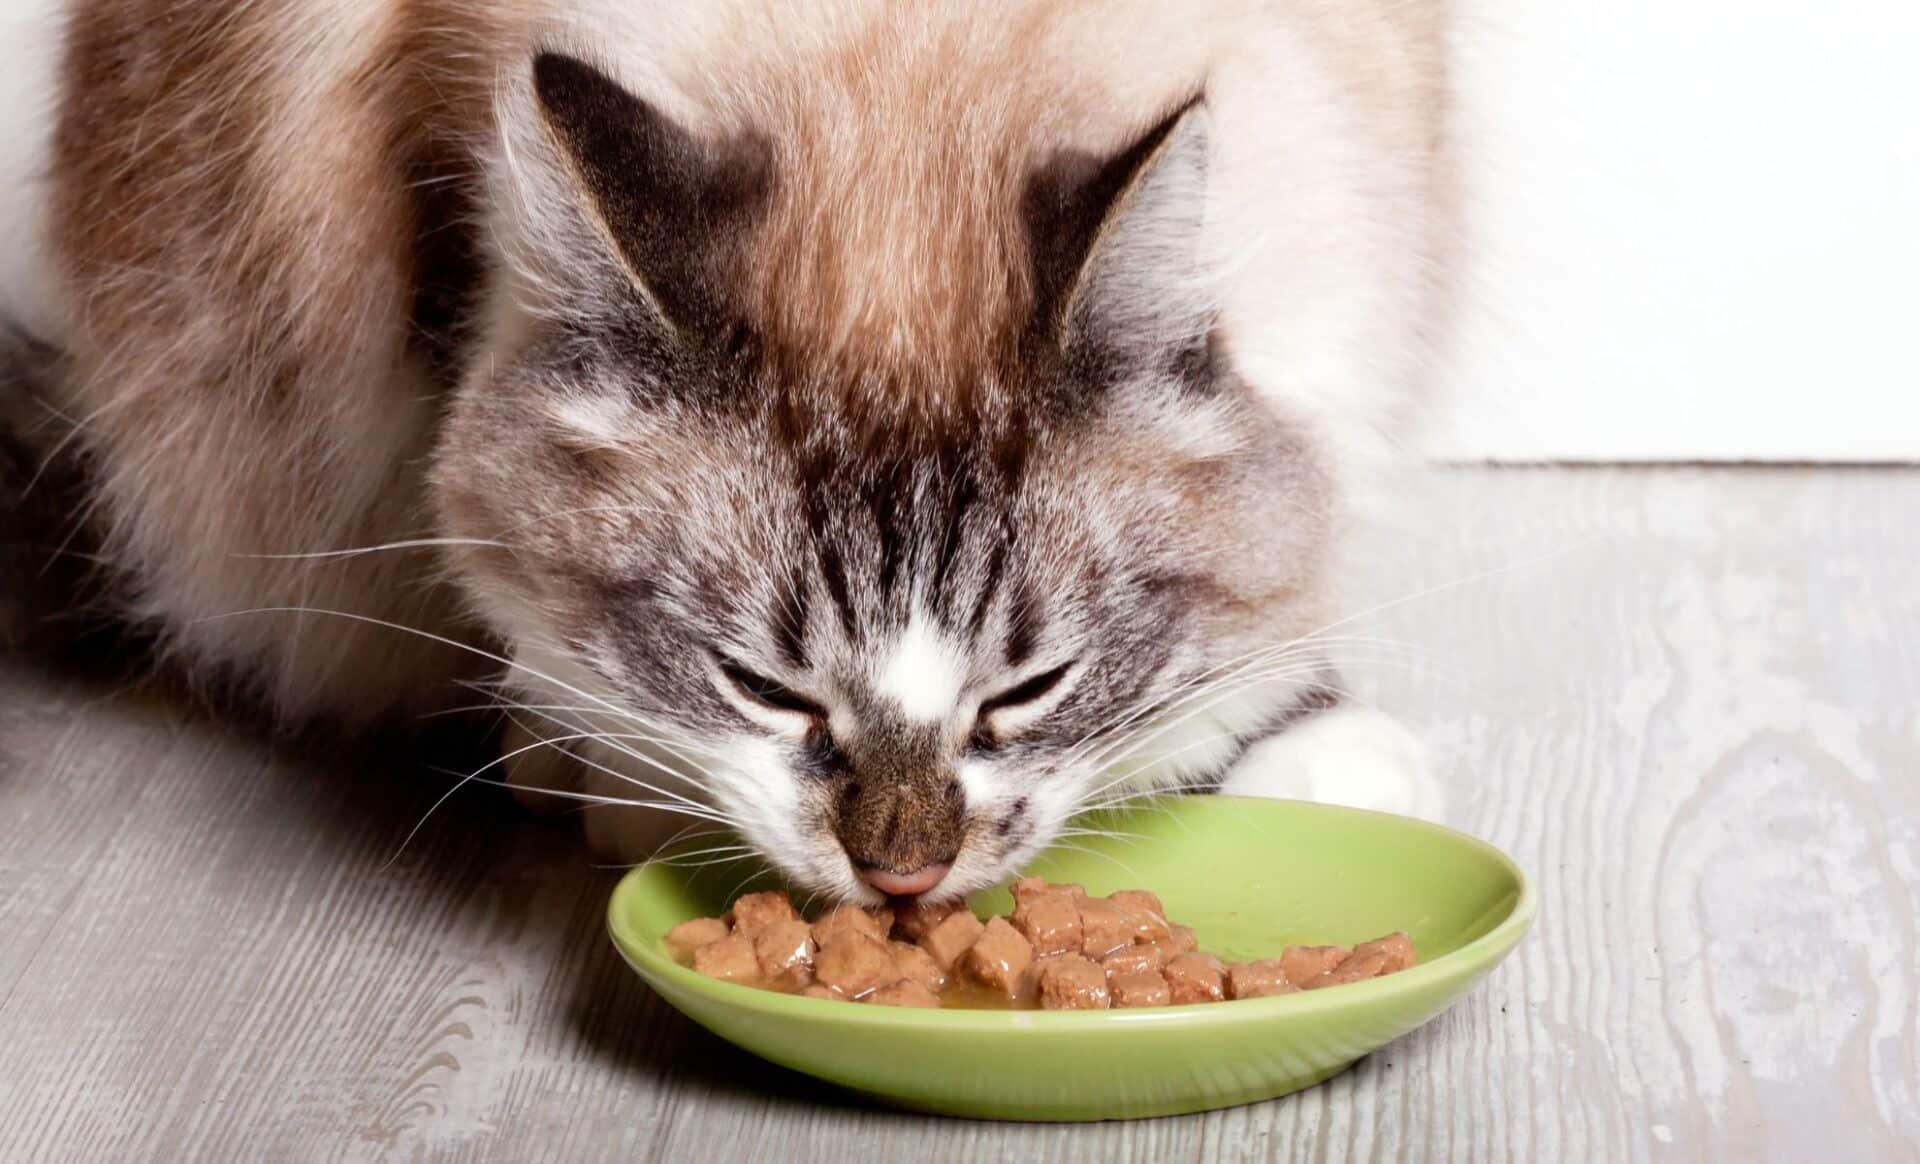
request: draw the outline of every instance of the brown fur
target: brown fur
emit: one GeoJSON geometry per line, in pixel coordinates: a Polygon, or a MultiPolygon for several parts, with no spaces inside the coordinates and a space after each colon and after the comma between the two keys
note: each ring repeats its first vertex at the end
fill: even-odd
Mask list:
{"type": "Polygon", "coordinates": [[[474,671],[453,649],[379,627],[292,613],[238,613],[264,607],[313,606],[469,638],[428,552],[396,552],[333,560],[259,558],[370,545],[429,534],[420,478],[449,361],[450,296],[465,292],[472,263],[460,238],[474,162],[462,143],[484,129],[483,84],[435,86],[450,71],[420,54],[444,53],[451,11],[414,6],[359,10],[374,28],[301,31],[283,7],[179,0],[83,0],[72,15],[65,107],[54,148],[54,249],[68,272],[73,326],[68,406],[79,416],[107,558],[129,577],[133,613],[179,643],[182,620],[198,618],[196,658],[255,681],[272,704],[359,719],[446,698],[445,676],[474,671]],[[297,53],[340,53],[333,69],[316,77],[275,67],[297,53]],[[316,88],[290,94],[296,78],[316,88]]]}

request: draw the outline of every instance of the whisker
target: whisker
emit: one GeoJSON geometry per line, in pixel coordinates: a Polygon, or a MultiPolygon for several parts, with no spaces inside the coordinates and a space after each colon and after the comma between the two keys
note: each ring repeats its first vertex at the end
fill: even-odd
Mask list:
{"type": "Polygon", "coordinates": [[[265,560],[292,560],[346,558],[385,551],[444,546],[484,546],[507,549],[511,552],[512,548],[504,543],[483,539],[435,537],[410,539],[362,547],[302,553],[236,553],[228,556],[244,559],[265,560]]]}
{"type": "Polygon", "coordinates": [[[442,635],[367,615],[307,606],[270,606],[253,608],[206,616],[196,620],[196,624],[255,614],[275,613],[298,614],[321,614],[391,629],[468,652],[476,656],[528,674],[617,713],[617,707],[609,701],[516,661],[442,635]]]}
{"type": "Polygon", "coordinates": [[[1475,573],[1382,603],[1331,622],[1296,641],[1309,641],[1323,633],[1402,605],[1480,581],[1484,581],[1552,560],[1591,546],[1606,539],[1599,535],[1518,561],[1475,573]]]}
{"type": "MultiPolygon", "coordinates": [[[[1115,753],[1113,749],[1128,742],[1123,739],[1110,744],[1106,751],[1096,750],[1091,754],[1096,760],[1088,766],[1099,767],[1112,767],[1140,751],[1154,739],[1168,731],[1205,713],[1213,707],[1249,687],[1274,680],[1275,674],[1271,671],[1253,674],[1237,685],[1229,686],[1225,681],[1213,686],[1209,692],[1216,697],[1190,710],[1188,714],[1173,722],[1165,725],[1161,730],[1115,753]]],[[[1364,706],[1365,702],[1346,686],[1323,678],[1317,685],[1319,689],[1330,692],[1345,701],[1364,706]]],[[[1370,665],[1394,665],[1394,660],[1359,660],[1370,665]]],[[[1279,674],[1280,679],[1289,677],[1284,671],[1279,674]]]]}
{"type": "MultiPolygon", "coordinates": [[[[1295,676],[1286,674],[1280,669],[1293,665],[1288,657],[1293,644],[1289,642],[1267,653],[1267,657],[1246,662],[1236,674],[1224,675],[1204,681],[1176,700],[1169,702],[1164,700],[1150,707],[1163,713],[1170,712],[1223,691],[1227,696],[1260,683],[1295,676]]],[[[1071,762],[1088,762],[1095,767],[1109,767],[1114,760],[1102,752],[1116,746],[1110,741],[1103,741],[1086,748],[1078,747],[1068,754],[1071,762]]],[[[1177,726],[1221,702],[1221,698],[1214,698],[1166,727],[1177,726]]],[[[1329,679],[1323,677],[1318,685],[1346,698],[1353,698],[1352,693],[1329,679]]],[[[1401,665],[1399,660],[1370,660],[1382,665],[1401,665]]],[[[1364,659],[1355,660],[1350,656],[1347,661],[1370,662],[1364,659]]],[[[1367,641],[1358,636],[1349,641],[1367,641]]],[[[1304,669],[1301,674],[1310,673],[1310,669],[1304,669]]]]}
{"type": "Polygon", "coordinates": [[[1057,841],[1050,848],[1056,845],[1060,848],[1109,861],[1123,871],[1135,885],[1146,881],[1128,863],[1108,853],[1069,841],[1057,841]]]}
{"type": "MultiPolygon", "coordinates": [[[[699,785],[689,773],[668,766],[661,761],[623,743],[621,739],[646,739],[661,743],[670,753],[710,781],[716,777],[714,771],[674,748],[668,741],[631,734],[619,737],[588,730],[588,725],[580,724],[538,711],[533,712],[541,718],[580,734],[569,738],[591,739],[600,742],[617,754],[650,766],[670,777],[699,785]]],[[[622,774],[616,774],[570,751],[568,755],[615,775],[639,783],[638,779],[622,774]]],[[[531,736],[541,734],[522,724],[531,736]]],[[[533,710],[530,706],[516,709],[533,710]]]]}
{"type": "Polygon", "coordinates": [[[694,850],[668,857],[661,857],[657,853],[641,861],[623,864],[594,863],[591,867],[601,869],[629,869],[656,866],[691,869],[714,867],[735,863],[756,851],[750,846],[720,846],[694,850]],[[688,860],[695,857],[711,858],[704,860],[688,860]]]}
{"type": "Polygon", "coordinates": [[[709,807],[683,794],[657,787],[624,773],[618,773],[578,754],[572,749],[562,746],[568,743],[579,740],[592,740],[602,738],[589,731],[570,735],[555,737],[535,736],[533,743],[514,750],[492,763],[496,763],[541,746],[549,747],[578,761],[663,796],[667,796],[685,803],[709,807]]]}
{"type": "MultiPolygon", "coordinates": [[[[1139,738],[1122,737],[1094,753],[1094,758],[1081,761],[1081,766],[1098,771],[1116,769],[1136,758],[1155,741],[1254,685],[1309,672],[1302,670],[1288,671],[1283,664],[1229,686],[1224,682],[1213,687],[1212,698],[1169,723],[1146,725],[1147,734],[1139,738]]],[[[1120,770],[1104,783],[1081,795],[1082,805],[1109,789],[1136,780],[1157,769],[1170,774],[1169,763],[1174,757],[1219,740],[1234,737],[1239,733],[1228,731],[1208,736],[1181,746],[1165,756],[1155,757],[1147,767],[1120,770]]],[[[1331,684],[1322,684],[1337,694],[1350,698],[1348,693],[1331,684]]]]}
{"type": "MultiPolygon", "coordinates": [[[[585,708],[566,708],[559,705],[534,705],[506,699],[500,706],[518,708],[537,714],[543,719],[572,730],[585,731],[592,726],[547,713],[549,709],[575,711],[583,715],[610,715],[661,731],[678,732],[672,725],[650,720],[617,707],[603,709],[585,708]]],[[[682,740],[668,737],[632,735],[626,738],[642,739],[659,745],[672,756],[709,779],[716,775],[711,768],[686,750],[682,740]]],[[[684,774],[662,767],[657,760],[616,742],[615,737],[606,733],[596,733],[611,750],[683,778],[684,774]]],[[[477,689],[478,685],[470,681],[461,681],[463,686],[477,689]]]]}
{"type": "MultiPolygon", "coordinates": [[[[605,805],[657,810],[708,821],[732,829],[736,822],[719,815],[669,803],[628,799],[560,789],[541,789],[542,795],[578,802],[584,806],[605,805]]],[[[473,777],[468,782],[508,789],[515,787],[507,781],[483,777],[473,777]]],[[[449,769],[432,766],[432,770],[451,777],[464,778],[465,774],[449,769]]]]}
{"type": "Polygon", "coordinates": [[[760,873],[758,869],[750,871],[734,884],[732,888],[725,894],[723,899],[730,902],[738,896],[740,891],[760,873]]]}
{"type": "MultiPolygon", "coordinates": [[[[628,773],[621,772],[565,747],[555,748],[578,762],[623,782],[659,795],[673,797],[686,804],[716,812],[721,811],[713,807],[665,789],[660,788],[628,773]]],[[[662,771],[673,774],[672,770],[660,765],[662,771]]],[[[724,823],[733,824],[731,818],[724,818],[724,823]]]]}
{"type": "MultiPolygon", "coordinates": [[[[1183,711],[1169,721],[1151,721],[1140,728],[1151,733],[1134,746],[1135,751],[1210,710],[1226,700],[1259,685],[1312,676],[1323,671],[1318,662],[1304,663],[1291,660],[1283,660],[1258,670],[1216,680],[1166,711],[1183,711]],[[1200,701],[1196,707],[1192,705],[1195,699],[1200,701]]],[[[1084,763],[1095,768],[1107,767],[1116,749],[1126,743],[1129,737],[1122,735],[1082,757],[1084,763]]]]}

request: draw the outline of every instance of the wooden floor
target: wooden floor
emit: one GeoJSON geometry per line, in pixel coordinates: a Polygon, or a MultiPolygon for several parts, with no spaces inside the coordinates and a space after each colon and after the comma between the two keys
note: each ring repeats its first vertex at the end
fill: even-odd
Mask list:
{"type": "Polygon", "coordinates": [[[0,1158],[30,1160],[487,1158],[715,1160],[1190,1160],[1913,1160],[1920,1128],[1920,471],[1541,469],[1441,471],[1417,490],[1406,528],[1365,547],[1369,601],[1402,600],[1367,621],[1403,645],[1357,671],[1381,705],[1409,719],[1440,752],[1453,822],[1505,846],[1540,880],[1544,904],[1537,931],[1490,981],[1441,1019],[1308,1094],[1213,1115],[1091,1127],[975,1124],[881,1111],[733,1051],[675,1016],[630,977],[604,938],[601,915],[612,875],[591,869],[565,826],[522,819],[482,790],[459,796],[401,845],[445,781],[416,759],[320,763],[36,658],[0,658],[0,1158]]]}

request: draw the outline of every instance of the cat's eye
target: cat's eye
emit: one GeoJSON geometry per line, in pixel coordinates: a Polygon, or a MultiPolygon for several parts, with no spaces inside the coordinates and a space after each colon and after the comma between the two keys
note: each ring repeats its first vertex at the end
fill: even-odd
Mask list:
{"type": "Polygon", "coordinates": [[[983,718],[999,712],[1037,701],[1055,689],[1073,665],[1071,661],[1030,677],[982,701],[977,714],[983,718]]]}
{"type": "Polygon", "coordinates": [[[824,707],[774,680],[742,666],[730,660],[720,660],[719,668],[724,677],[746,698],[767,708],[823,720],[828,713],[824,707]]]}

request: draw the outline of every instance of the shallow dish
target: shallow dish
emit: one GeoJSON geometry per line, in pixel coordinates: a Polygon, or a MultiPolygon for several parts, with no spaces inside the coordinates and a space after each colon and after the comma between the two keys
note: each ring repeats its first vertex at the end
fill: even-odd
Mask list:
{"type": "MultiPolygon", "coordinates": [[[[1491,970],[1523,936],[1537,911],[1534,891],[1518,866],[1492,846],[1456,831],[1405,817],[1299,802],[1191,795],[1160,800],[1098,822],[1120,835],[1082,838],[1040,856],[1027,870],[1051,880],[1082,883],[1094,894],[1139,887],[1159,893],[1171,917],[1194,927],[1202,948],[1227,960],[1276,956],[1287,944],[1356,942],[1402,928],[1410,933],[1423,962],[1386,978],[1314,992],[1225,1003],[1102,1012],[918,1010],[809,999],[709,979],[675,962],[660,940],[668,928],[692,917],[719,914],[737,893],[779,884],[750,865],[675,863],[671,853],[624,876],[609,902],[610,933],[625,958],[650,986],[703,1027],[768,1060],[898,1105],[945,1114],[1020,1120],[1087,1120],[1147,1117],[1219,1108],[1280,1096],[1325,1080],[1363,1055],[1433,1018],[1491,970]]],[[[1009,911],[1008,893],[998,888],[968,902],[982,916],[1009,911]]]]}

